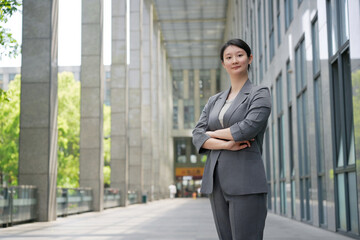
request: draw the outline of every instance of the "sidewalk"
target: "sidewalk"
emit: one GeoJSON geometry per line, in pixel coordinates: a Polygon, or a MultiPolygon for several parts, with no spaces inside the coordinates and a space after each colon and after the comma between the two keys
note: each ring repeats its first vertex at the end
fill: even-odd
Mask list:
{"type": "MultiPolygon", "coordinates": [[[[167,199],[145,204],[132,205],[125,208],[119,208],[109,209],[99,213],[94,212],[71,216],[64,218],[59,218],[53,222],[39,222],[19,225],[7,228],[0,229],[0,239],[23,240],[42,240],[46,239],[65,240],[75,239],[78,240],[109,240],[113,239],[136,240],[218,240],[208,199],[167,199]]],[[[337,234],[272,214],[268,214],[265,231],[265,240],[331,240],[343,240],[350,239],[337,234]]]]}

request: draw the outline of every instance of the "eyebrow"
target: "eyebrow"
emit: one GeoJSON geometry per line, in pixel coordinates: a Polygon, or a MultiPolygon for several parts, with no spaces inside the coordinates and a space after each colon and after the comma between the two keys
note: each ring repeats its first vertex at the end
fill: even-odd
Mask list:
{"type": "MultiPolygon", "coordinates": [[[[226,55],[231,55],[233,53],[228,53],[230,52],[226,53],[224,54],[226,55]]],[[[238,50],[240,51],[235,52],[238,53],[243,53],[245,52],[238,50]]]]}

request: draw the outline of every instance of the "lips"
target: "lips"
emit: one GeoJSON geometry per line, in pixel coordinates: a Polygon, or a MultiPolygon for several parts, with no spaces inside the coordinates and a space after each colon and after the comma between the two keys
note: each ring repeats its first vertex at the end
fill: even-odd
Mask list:
{"type": "Polygon", "coordinates": [[[230,68],[235,70],[239,68],[240,68],[240,66],[237,66],[230,68]]]}

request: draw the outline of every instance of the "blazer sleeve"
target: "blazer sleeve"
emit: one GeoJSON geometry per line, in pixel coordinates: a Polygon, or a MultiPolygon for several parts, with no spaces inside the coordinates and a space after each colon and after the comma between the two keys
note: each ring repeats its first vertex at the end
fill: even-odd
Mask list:
{"type": "Polygon", "coordinates": [[[203,154],[204,154],[211,150],[202,148],[202,145],[211,137],[205,133],[208,129],[208,119],[209,115],[210,107],[213,97],[211,97],[208,101],[203,110],[201,114],[200,118],[192,132],[192,141],[198,153],[203,154]]]}
{"type": "Polygon", "coordinates": [[[261,87],[255,91],[254,95],[250,103],[250,106],[245,118],[245,119],[234,124],[230,127],[230,131],[233,137],[236,142],[240,141],[249,140],[255,138],[257,135],[267,123],[267,121],[271,111],[271,99],[269,89],[266,87],[261,87]]]}

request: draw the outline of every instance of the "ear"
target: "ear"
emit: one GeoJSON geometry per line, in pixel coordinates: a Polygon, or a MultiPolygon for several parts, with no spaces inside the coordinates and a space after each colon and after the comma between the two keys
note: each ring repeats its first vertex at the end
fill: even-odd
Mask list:
{"type": "Polygon", "coordinates": [[[253,59],[253,55],[251,54],[249,58],[249,63],[250,65],[253,59]]]}
{"type": "Polygon", "coordinates": [[[225,69],[226,69],[225,65],[223,61],[221,61],[221,63],[224,68],[225,69]]]}

